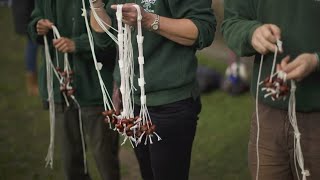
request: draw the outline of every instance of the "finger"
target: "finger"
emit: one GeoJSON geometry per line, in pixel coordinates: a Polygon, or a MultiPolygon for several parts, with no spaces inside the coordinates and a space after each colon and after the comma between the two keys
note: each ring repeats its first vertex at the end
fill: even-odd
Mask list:
{"type": "Polygon", "coordinates": [[[53,24],[50,20],[46,19],[44,21],[45,26],[50,29],[52,29],[52,26],[53,24]]]}
{"type": "Polygon", "coordinates": [[[61,43],[62,39],[61,38],[59,39],[53,39],[53,45],[55,46],[59,43],[61,43]]]}
{"type": "Polygon", "coordinates": [[[66,44],[65,40],[63,39],[59,40],[58,38],[57,42],[58,41],[55,46],[55,48],[59,49],[65,44],[66,44]]]}
{"type": "Polygon", "coordinates": [[[253,46],[259,53],[264,55],[268,53],[268,50],[262,45],[260,41],[259,42],[258,40],[254,42],[253,46]]]}
{"type": "Polygon", "coordinates": [[[62,44],[61,46],[57,48],[59,50],[57,51],[63,52],[63,50],[67,48],[67,44],[62,44]]]}
{"type": "Polygon", "coordinates": [[[271,24],[270,23],[270,27],[269,25],[271,32],[272,30],[272,34],[276,37],[276,39],[280,40],[281,38],[281,31],[279,27],[275,25],[271,24]]]}
{"type": "Polygon", "coordinates": [[[290,58],[290,56],[287,56],[281,60],[281,65],[280,63],[281,69],[283,69],[288,65],[290,58]]]}
{"type": "Polygon", "coordinates": [[[66,44],[66,46],[61,48],[61,52],[66,53],[67,53],[69,52],[69,48],[66,44]]]}
{"type": "Polygon", "coordinates": [[[300,68],[298,67],[294,69],[288,73],[287,72],[287,76],[286,76],[288,80],[292,79],[301,80],[302,78],[302,71],[304,71],[300,68]]]}
{"type": "Polygon", "coordinates": [[[297,60],[294,60],[291,62],[287,64],[288,65],[284,67],[284,71],[287,73],[289,73],[293,71],[300,66],[300,62],[296,59],[297,60]]]}
{"type": "Polygon", "coordinates": [[[122,9],[123,13],[130,12],[136,12],[137,11],[135,7],[134,7],[132,3],[126,3],[128,4],[124,4],[122,9]]]}
{"type": "Polygon", "coordinates": [[[111,9],[117,10],[117,5],[111,5],[111,9]]]}
{"type": "Polygon", "coordinates": [[[44,31],[37,31],[38,36],[39,35],[43,35],[47,33],[44,31]]]}
{"type": "Polygon", "coordinates": [[[282,68],[280,64],[277,64],[277,68],[276,66],[277,71],[282,71],[282,68]]]}
{"type": "Polygon", "coordinates": [[[47,32],[43,29],[37,29],[37,33],[45,33],[47,32]]]}
{"type": "Polygon", "coordinates": [[[276,46],[276,45],[270,42],[266,39],[264,38],[266,37],[262,37],[259,39],[261,44],[264,48],[268,50],[268,52],[275,52],[276,46]]]}
{"type": "Polygon", "coordinates": [[[275,44],[277,39],[276,38],[272,33],[271,29],[269,28],[267,28],[263,30],[262,33],[263,36],[265,40],[269,42],[271,44],[275,44]]]}

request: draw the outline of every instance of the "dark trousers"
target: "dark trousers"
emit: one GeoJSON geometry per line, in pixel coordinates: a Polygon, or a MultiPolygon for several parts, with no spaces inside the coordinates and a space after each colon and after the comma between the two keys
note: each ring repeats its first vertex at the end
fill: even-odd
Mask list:
{"type": "MultiPolygon", "coordinates": [[[[103,180],[120,180],[118,152],[119,149],[118,133],[112,130],[104,123],[104,119],[101,113],[103,111],[103,107],[98,106],[96,107],[82,107],[81,110],[84,135],[88,137],[89,140],[87,144],[89,144],[92,150],[98,170],[103,180]]],[[[67,106],[56,105],[56,133],[61,144],[62,161],[66,180],[89,180],[91,179],[89,175],[84,173],[83,151],[79,125],[78,109],[72,105],[69,109],[67,106]]]]}
{"type": "MultiPolygon", "coordinates": [[[[144,180],[187,180],[189,175],[189,170],[192,146],[195,134],[198,117],[201,107],[200,99],[195,100],[192,98],[165,105],[152,107],[148,107],[152,121],[156,126],[156,131],[162,139],[161,141],[157,141],[155,136],[152,144],[145,145],[141,144],[136,148],[134,149],[140,166],[141,174],[144,180]]],[[[139,114],[140,106],[135,106],[135,115],[139,114]]]]}
{"type": "MultiPolygon", "coordinates": [[[[298,171],[296,172],[294,161],[294,133],[288,118],[288,112],[283,110],[275,109],[260,103],[259,106],[260,130],[259,147],[260,165],[259,180],[297,180],[297,173],[299,174],[301,180],[301,170],[298,165],[298,171]]],[[[306,178],[309,180],[320,180],[320,112],[304,113],[297,113],[297,119],[299,130],[301,133],[301,146],[304,158],[305,169],[310,170],[310,176],[306,178]]],[[[249,143],[249,163],[252,179],[255,179],[257,163],[256,152],[256,143],[257,131],[256,114],[254,113],[251,124],[250,138],[249,143]]]]}

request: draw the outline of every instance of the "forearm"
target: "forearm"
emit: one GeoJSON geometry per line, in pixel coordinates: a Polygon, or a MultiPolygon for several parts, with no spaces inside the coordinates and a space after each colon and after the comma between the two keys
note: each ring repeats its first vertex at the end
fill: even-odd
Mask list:
{"type": "MultiPolygon", "coordinates": [[[[94,3],[93,5],[95,9],[96,15],[100,17],[101,20],[111,26],[112,24],[111,18],[109,16],[106,11],[104,7],[104,4],[98,4],[94,3]]],[[[96,20],[94,14],[93,10],[91,10],[90,15],[90,21],[92,29],[97,32],[104,32],[103,28],[102,28],[96,20]]],[[[105,25],[103,26],[107,29],[111,28],[109,26],[105,25]]]]}
{"type": "Polygon", "coordinates": [[[159,29],[155,32],[169,39],[170,40],[182,45],[188,46],[192,46],[194,44],[198,37],[198,30],[196,26],[191,20],[187,19],[173,19],[164,17],[160,17],[160,24],[159,29]]]}

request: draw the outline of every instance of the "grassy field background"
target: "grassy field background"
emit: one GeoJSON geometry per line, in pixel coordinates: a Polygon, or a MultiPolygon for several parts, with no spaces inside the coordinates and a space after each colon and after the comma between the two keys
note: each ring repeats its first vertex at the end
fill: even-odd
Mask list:
{"type": "MultiPolygon", "coordinates": [[[[44,167],[44,159],[46,154],[49,138],[49,127],[48,112],[42,110],[42,106],[39,98],[27,96],[25,88],[25,76],[23,56],[25,39],[14,34],[13,29],[11,13],[9,9],[0,7],[0,116],[0,180],[63,180],[58,151],[55,156],[55,162],[53,170],[44,167]]],[[[216,91],[202,96],[202,110],[198,124],[197,135],[194,143],[190,175],[190,180],[249,180],[247,165],[247,142],[249,131],[249,122],[251,115],[253,105],[249,93],[239,97],[232,97],[221,91],[216,91]]],[[[137,170],[137,166],[130,147],[126,146],[121,149],[122,169],[122,175],[123,179],[133,180],[140,179],[137,170]],[[125,161],[122,159],[130,159],[125,161]]],[[[204,64],[217,70],[223,72],[226,67],[225,63],[210,58],[200,54],[200,64],[204,64]]],[[[92,158],[90,158],[91,172],[93,179],[99,179],[96,169],[94,168],[92,158]]]]}

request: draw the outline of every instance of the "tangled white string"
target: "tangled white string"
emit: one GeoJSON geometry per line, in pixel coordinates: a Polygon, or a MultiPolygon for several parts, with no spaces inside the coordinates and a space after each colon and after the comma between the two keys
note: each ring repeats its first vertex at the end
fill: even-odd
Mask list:
{"type": "MultiPolygon", "coordinates": [[[[58,61],[58,54],[56,51],[56,61],[57,67],[55,67],[52,61],[49,49],[48,41],[46,36],[44,36],[45,54],[46,63],[47,81],[47,87],[49,107],[50,117],[50,144],[48,149],[48,153],[46,157],[46,166],[53,168],[54,145],[55,129],[55,106],[54,102],[53,79],[53,73],[58,80],[60,84],[60,90],[61,90],[67,106],[70,106],[70,103],[67,97],[69,96],[74,102],[78,108],[79,118],[79,125],[83,150],[84,168],[85,173],[87,173],[86,152],[82,122],[81,112],[81,108],[79,104],[74,95],[74,90],[71,84],[71,75],[73,74],[68,58],[68,54],[64,53],[64,68],[63,72],[58,72],[60,69],[58,61]]],[[[55,26],[52,26],[53,33],[55,39],[61,38],[60,34],[58,30],[55,26]]]]}
{"type": "MultiPolygon", "coordinates": [[[[293,128],[295,136],[294,137],[294,157],[295,167],[297,174],[298,179],[300,180],[300,177],[298,173],[297,162],[301,170],[302,180],[307,180],[306,176],[310,176],[310,172],[304,168],[304,160],[301,148],[301,144],[300,141],[301,137],[301,133],[299,132],[296,115],[296,102],[295,95],[296,87],[295,82],[291,79],[291,86],[289,103],[288,108],[288,114],[289,120],[293,128]]],[[[277,40],[277,44],[275,48],[273,63],[271,70],[271,74],[268,80],[269,85],[261,89],[267,93],[264,98],[270,97],[274,101],[280,97],[287,98],[282,93],[287,91],[287,89],[282,87],[282,85],[278,82],[273,82],[273,78],[276,77],[280,79],[284,82],[286,82],[286,74],[282,71],[275,72],[276,63],[277,55],[278,51],[282,51],[282,42],[279,40],[277,40]],[[272,87],[268,87],[271,85],[272,83],[272,87]]],[[[260,126],[259,111],[258,102],[260,85],[267,82],[264,81],[260,82],[263,62],[265,57],[262,54],[261,56],[257,83],[256,94],[256,115],[257,127],[256,150],[257,161],[256,176],[256,180],[260,179],[259,178],[260,161],[259,152],[260,126]]]]}
{"type": "Polygon", "coordinates": [[[114,29],[100,18],[96,12],[97,8],[94,8],[92,1],[90,0],[89,1],[92,13],[96,21],[103,30],[108,34],[110,38],[118,44],[119,50],[119,61],[118,61],[120,70],[121,82],[120,89],[122,96],[123,109],[120,115],[116,114],[116,110],[108,93],[99,71],[103,65],[97,62],[95,54],[94,43],[88,19],[84,0],[82,0],[83,10],[82,16],[84,16],[92,54],[97,71],[103,96],[106,111],[103,113],[108,120],[110,128],[114,125],[116,130],[125,137],[122,145],[129,139],[132,146],[137,146],[145,135],[145,144],[149,141],[152,145],[152,137],[153,135],[157,136],[158,140],[162,140],[155,131],[155,127],[152,123],[147,109],[146,102],[144,74],[143,67],[144,62],[143,51],[143,44],[142,27],[141,23],[142,17],[139,5],[135,5],[138,13],[137,23],[138,31],[137,39],[139,50],[139,58],[138,56],[139,63],[140,77],[138,83],[141,90],[141,108],[139,117],[134,117],[134,101],[133,94],[136,89],[133,85],[134,75],[134,65],[133,50],[131,40],[131,31],[130,26],[126,25],[123,28],[122,15],[122,9],[123,5],[118,5],[117,10],[118,30],[114,29]],[[118,32],[117,39],[108,29],[108,27],[113,29],[116,32],[118,32]]]}

